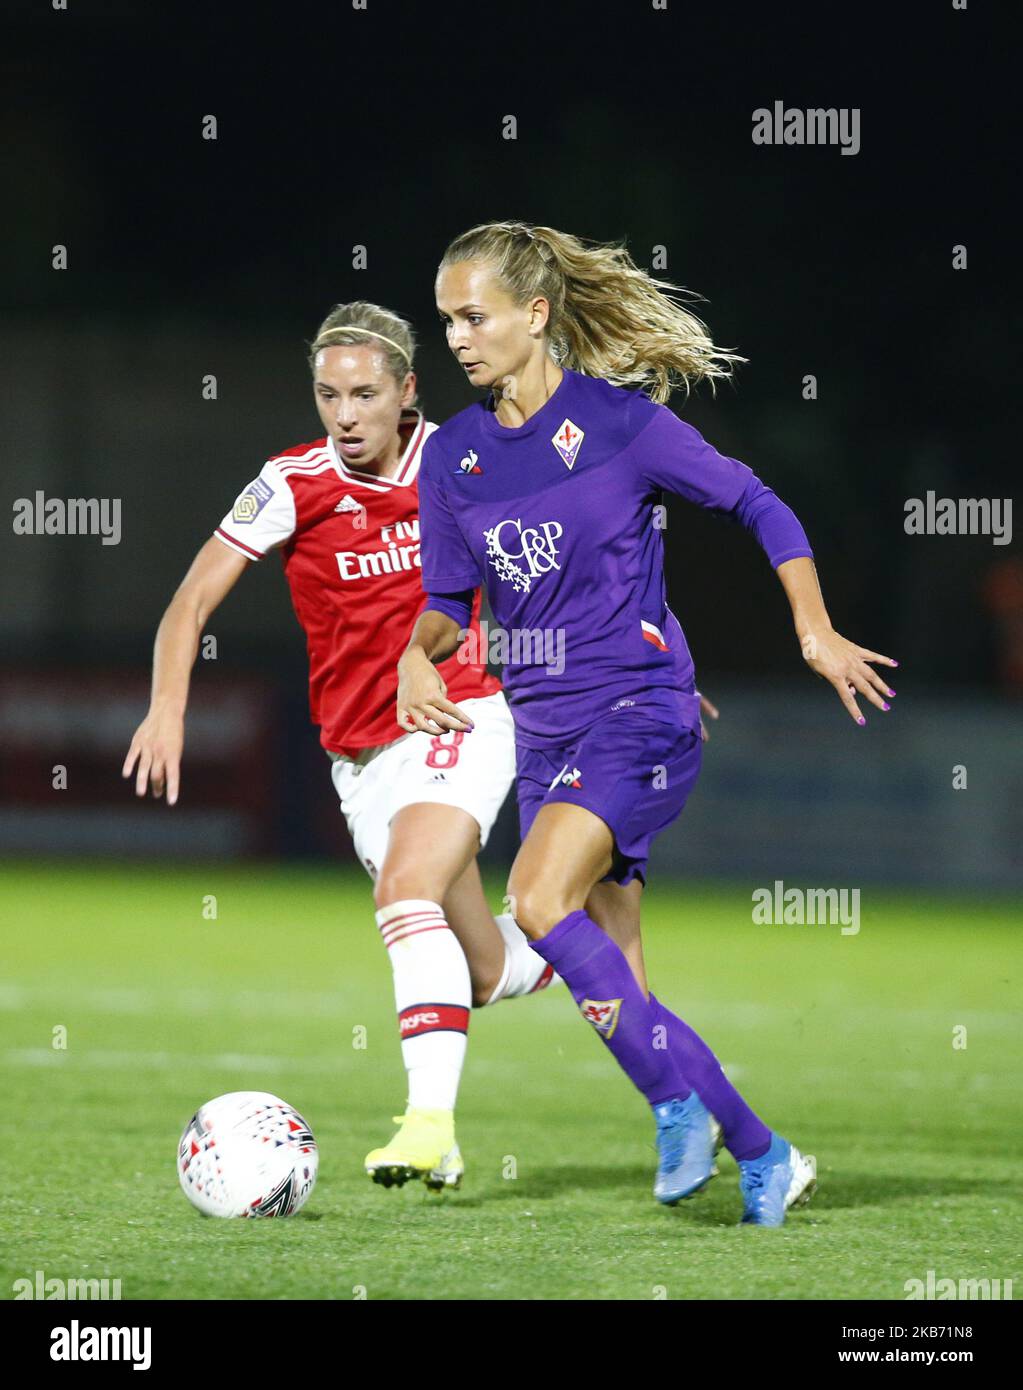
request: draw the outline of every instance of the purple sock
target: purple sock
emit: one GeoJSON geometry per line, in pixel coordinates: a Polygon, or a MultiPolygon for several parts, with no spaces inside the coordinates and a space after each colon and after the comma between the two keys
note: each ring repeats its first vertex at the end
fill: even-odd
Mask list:
{"type": "Polygon", "coordinates": [[[672,1056],[672,1044],[658,1046],[659,1036],[653,1032],[658,1021],[635,979],[622,951],[584,910],[576,910],[559,922],[545,938],[529,943],[562,977],[587,1021],[591,1023],[634,1084],[653,1106],[674,1097],[685,1099],[692,1089],[680,1072],[678,1059],[672,1056]]]}
{"type": "Polygon", "coordinates": [[[669,1010],[650,993],[650,1006],[655,1022],[666,1028],[671,1053],[695,1088],[701,1100],[722,1125],[725,1145],[737,1161],[758,1157],[766,1151],[771,1141],[771,1132],[751,1109],[726,1077],[714,1053],[693,1029],[669,1010]]]}

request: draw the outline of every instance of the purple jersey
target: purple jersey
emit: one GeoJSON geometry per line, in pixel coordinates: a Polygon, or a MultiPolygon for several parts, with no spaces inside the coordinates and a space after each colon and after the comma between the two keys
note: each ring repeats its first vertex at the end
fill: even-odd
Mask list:
{"type": "Polygon", "coordinates": [[[423,584],[431,598],[429,606],[461,618],[461,594],[484,583],[509,654],[503,677],[521,745],[536,748],[566,745],[614,709],[633,706],[698,731],[699,707],[692,660],[679,625],[666,603],[662,535],[653,511],[665,489],[705,507],[733,515],[757,537],[773,565],[813,553],[795,515],[742,462],[718,454],[696,430],[644,395],[566,369],[552,397],[519,428],[501,426],[490,401],[472,405],[441,426],[425,444],[419,482],[423,584]]]}

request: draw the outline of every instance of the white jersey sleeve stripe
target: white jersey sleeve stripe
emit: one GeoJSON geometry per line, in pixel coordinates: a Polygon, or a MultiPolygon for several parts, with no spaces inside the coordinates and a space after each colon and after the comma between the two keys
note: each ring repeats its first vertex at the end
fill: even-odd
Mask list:
{"type": "Polygon", "coordinates": [[[285,478],[294,473],[306,476],[312,476],[334,467],[331,461],[326,455],[322,460],[300,465],[280,464],[279,469],[280,475],[285,478]]]}
{"type": "Polygon", "coordinates": [[[318,455],[323,456],[326,452],[324,444],[311,445],[303,454],[283,454],[271,457],[270,462],[278,466],[289,463],[297,463],[311,459],[318,455]]]}
{"type": "Polygon", "coordinates": [[[305,471],[318,469],[330,461],[329,452],[324,448],[311,455],[301,458],[283,457],[272,461],[279,470],[283,472],[292,469],[299,469],[305,471]]]}

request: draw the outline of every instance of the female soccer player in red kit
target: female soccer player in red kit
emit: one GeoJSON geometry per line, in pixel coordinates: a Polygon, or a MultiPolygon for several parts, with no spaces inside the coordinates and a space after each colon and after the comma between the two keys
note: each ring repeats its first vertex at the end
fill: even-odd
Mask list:
{"type": "Polygon", "coordinates": [[[363,302],[337,306],[322,324],[311,349],[314,395],[325,436],[271,457],[200,551],[163,618],[156,638],[151,708],[133,738],[122,772],[127,778],[137,763],[136,789],[177,802],[190,672],[206,621],[245,571],[274,549],[279,549],[297,617],[307,635],[311,707],[358,856],[374,882],[376,920],[391,961],[408,1088],[407,1111],[392,1142],[366,1156],[367,1172],[385,1185],[420,1176],[432,1187],[457,1186],[464,1170],[454,1131],[455,1098],[465,1055],[470,1007],[534,991],[556,978],[510,919],[489,912],[476,863],[514,775],[513,725],[498,681],[488,673],[480,651],[477,594],[465,646],[440,667],[449,689],[475,721],[472,736],[435,727],[426,734],[404,735],[394,724],[397,659],[424,600],[420,576],[417,480],[423,442],[435,428],[415,407],[414,342],[411,327],[391,311],[363,302]]]}

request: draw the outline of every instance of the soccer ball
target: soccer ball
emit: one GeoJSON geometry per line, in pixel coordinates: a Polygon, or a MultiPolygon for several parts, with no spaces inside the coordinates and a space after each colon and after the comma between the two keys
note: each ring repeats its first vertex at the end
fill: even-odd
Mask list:
{"type": "Polygon", "coordinates": [[[224,1217],[272,1217],[292,1215],[306,1203],[316,1181],[319,1152],[313,1134],[302,1116],[278,1096],[256,1090],[223,1094],[200,1107],[184,1131],[178,1146],[177,1168],[181,1187],[190,1201],[205,1215],[224,1217]]]}

